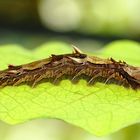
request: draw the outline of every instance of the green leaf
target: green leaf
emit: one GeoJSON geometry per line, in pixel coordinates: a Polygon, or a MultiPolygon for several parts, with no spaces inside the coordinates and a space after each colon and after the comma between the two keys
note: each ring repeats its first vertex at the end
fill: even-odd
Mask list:
{"type": "MultiPolygon", "coordinates": [[[[15,124],[25,122],[25,121],[37,118],[54,118],[61,119],[69,123],[73,124],[82,128],[95,135],[100,136],[106,135],[111,133],[131,124],[136,123],[140,121],[140,90],[136,91],[119,86],[114,84],[110,85],[106,85],[101,83],[97,83],[92,86],[87,86],[86,81],[81,79],[77,84],[72,84],[70,80],[65,80],[61,81],[59,85],[54,85],[51,83],[47,82],[39,84],[34,88],[27,85],[23,85],[14,87],[11,86],[0,89],[0,118],[1,120],[10,124],[15,124]]],[[[71,47],[64,43],[58,42],[53,43],[48,43],[41,46],[37,49],[32,51],[27,50],[17,45],[9,45],[0,47],[0,68],[2,69],[6,68],[8,64],[17,64],[15,65],[26,63],[43,58],[47,57],[51,54],[71,53],[72,49],[71,47]]],[[[108,45],[106,47],[100,54],[102,56],[113,57],[117,59],[125,60],[129,63],[135,65],[140,65],[140,46],[138,43],[130,41],[119,41],[108,45]]]]}

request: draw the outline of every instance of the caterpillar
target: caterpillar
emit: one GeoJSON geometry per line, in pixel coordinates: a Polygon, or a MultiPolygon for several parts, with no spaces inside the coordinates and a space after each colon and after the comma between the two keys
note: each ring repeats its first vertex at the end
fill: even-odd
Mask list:
{"type": "Polygon", "coordinates": [[[70,76],[72,76],[72,80],[73,80],[82,75],[84,75],[89,78],[88,84],[92,83],[95,79],[101,77],[105,79],[105,83],[113,79],[116,80],[126,87],[130,87],[134,89],[136,89],[140,88],[140,67],[135,67],[127,64],[127,63],[120,61],[116,61],[112,58],[107,59],[103,59],[95,56],[89,56],[81,51],[81,50],[74,46],[73,47],[73,53],[68,54],[56,55],[53,54],[48,58],[36,61],[30,63],[17,66],[11,65],[9,65],[7,69],[0,71],[0,87],[11,86],[16,86],[22,83],[27,82],[31,82],[33,87],[40,81],[43,79],[47,79],[52,78],[54,79],[54,83],[58,79],[65,75],[70,76]]]}

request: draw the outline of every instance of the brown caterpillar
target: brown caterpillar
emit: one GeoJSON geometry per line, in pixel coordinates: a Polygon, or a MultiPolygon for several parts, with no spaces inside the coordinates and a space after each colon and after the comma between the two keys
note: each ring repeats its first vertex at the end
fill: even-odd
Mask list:
{"type": "Polygon", "coordinates": [[[2,87],[11,85],[13,86],[18,85],[24,82],[32,82],[32,86],[34,86],[40,81],[45,78],[53,78],[54,80],[55,81],[64,75],[73,76],[72,80],[81,75],[85,75],[89,77],[90,79],[88,82],[89,84],[93,82],[96,78],[101,77],[105,78],[106,79],[105,83],[107,83],[110,79],[114,79],[121,83],[122,85],[130,87],[134,89],[136,89],[140,88],[140,67],[134,67],[129,65],[124,62],[119,61],[119,62],[116,61],[111,58],[109,59],[103,59],[93,56],[89,56],[81,52],[78,48],[74,47],[73,46],[74,49],[73,53],[69,54],[59,55],[53,55],[49,58],[22,65],[17,66],[9,65],[7,70],[0,71],[0,86],[2,87]]]}

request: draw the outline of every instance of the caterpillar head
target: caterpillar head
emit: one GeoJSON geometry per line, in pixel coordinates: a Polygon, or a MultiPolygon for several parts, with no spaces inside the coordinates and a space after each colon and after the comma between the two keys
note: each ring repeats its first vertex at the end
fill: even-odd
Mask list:
{"type": "Polygon", "coordinates": [[[140,67],[135,67],[131,66],[127,65],[129,66],[123,68],[125,72],[127,72],[130,76],[134,78],[136,82],[137,81],[139,84],[140,82],[140,67]]]}

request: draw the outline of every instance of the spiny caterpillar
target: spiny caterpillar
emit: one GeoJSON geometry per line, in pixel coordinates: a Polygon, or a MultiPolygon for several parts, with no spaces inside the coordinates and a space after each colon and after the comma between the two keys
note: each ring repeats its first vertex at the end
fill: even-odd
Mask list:
{"type": "Polygon", "coordinates": [[[88,56],[88,55],[81,52],[77,47],[73,47],[73,53],[69,54],[57,55],[51,55],[51,57],[45,59],[22,65],[17,66],[11,65],[8,66],[8,69],[1,71],[0,72],[0,85],[1,87],[8,86],[15,86],[20,84],[24,82],[31,82],[33,87],[40,81],[45,78],[53,78],[54,80],[55,81],[60,78],[64,75],[73,77],[72,80],[73,80],[77,77],[83,75],[90,78],[88,82],[89,84],[91,83],[97,78],[101,77],[105,79],[105,83],[109,82],[108,81],[113,79],[118,81],[119,82],[124,86],[130,87],[134,89],[136,89],[140,88],[140,67],[136,67],[132,66],[120,61],[118,62],[111,58],[109,59],[103,59],[93,56],[88,56]]]}

